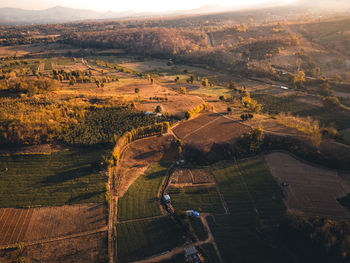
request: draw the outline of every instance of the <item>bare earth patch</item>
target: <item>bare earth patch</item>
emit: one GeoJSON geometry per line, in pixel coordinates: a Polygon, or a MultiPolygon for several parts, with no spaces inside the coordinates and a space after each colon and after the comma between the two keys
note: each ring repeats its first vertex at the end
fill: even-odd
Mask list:
{"type": "Polygon", "coordinates": [[[74,234],[102,228],[107,225],[104,206],[101,204],[96,204],[94,205],[78,205],[54,207],[49,207],[25,209],[5,208],[0,209],[0,245],[6,245],[21,242],[37,241],[60,236],[74,234]]]}
{"type": "Polygon", "coordinates": [[[120,163],[120,167],[118,175],[118,196],[121,197],[123,196],[129,187],[137,178],[139,176],[145,172],[148,166],[152,163],[162,161],[171,161],[175,159],[177,155],[177,148],[174,142],[174,137],[171,135],[164,135],[162,136],[155,136],[143,139],[138,140],[130,144],[125,150],[122,155],[120,163]]]}
{"type": "Polygon", "coordinates": [[[252,129],[249,127],[240,123],[240,122],[224,117],[216,113],[210,112],[208,113],[204,113],[197,117],[191,120],[183,122],[174,129],[174,133],[183,140],[185,144],[193,146],[197,148],[205,151],[209,151],[214,143],[232,143],[241,135],[250,131],[252,129]]]}
{"type": "Polygon", "coordinates": [[[338,203],[336,199],[345,196],[350,190],[350,184],[339,176],[337,171],[325,169],[307,164],[297,160],[288,154],[275,152],[265,156],[265,160],[270,168],[272,174],[280,183],[284,182],[288,182],[289,186],[283,188],[286,194],[285,204],[290,209],[302,210],[305,214],[315,216],[322,216],[334,219],[350,219],[350,215],[349,211],[338,203]]]}
{"type": "Polygon", "coordinates": [[[199,169],[197,168],[193,169],[181,168],[177,168],[171,175],[171,185],[176,186],[186,186],[195,185],[197,186],[203,184],[213,184],[216,182],[215,181],[209,169],[203,168],[205,169],[199,169]]]}

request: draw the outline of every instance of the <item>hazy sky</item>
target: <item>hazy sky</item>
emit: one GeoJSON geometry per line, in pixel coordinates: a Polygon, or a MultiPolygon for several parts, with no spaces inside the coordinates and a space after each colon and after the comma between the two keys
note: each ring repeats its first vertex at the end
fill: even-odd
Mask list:
{"type": "Polygon", "coordinates": [[[13,7],[27,9],[44,9],[56,6],[62,6],[83,9],[90,9],[98,11],[122,11],[126,10],[145,11],[160,11],[175,10],[194,9],[204,5],[219,4],[225,6],[231,6],[239,8],[252,7],[257,7],[258,5],[269,4],[283,4],[294,1],[292,0],[0,0],[0,7],[13,7]]]}

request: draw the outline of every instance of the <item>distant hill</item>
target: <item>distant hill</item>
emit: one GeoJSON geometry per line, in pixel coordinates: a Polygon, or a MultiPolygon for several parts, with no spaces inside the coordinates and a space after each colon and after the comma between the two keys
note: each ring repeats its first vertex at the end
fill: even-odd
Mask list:
{"type": "Polygon", "coordinates": [[[135,14],[134,12],[121,12],[123,13],[111,12],[101,13],[90,10],[68,8],[64,7],[57,6],[55,7],[43,10],[27,10],[16,8],[0,8],[0,23],[5,24],[28,24],[51,23],[71,22],[74,21],[95,19],[118,18],[128,16],[135,14]]]}
{"type": "Polygon", "coordinates": [[[313,8],[322,10],[327,11],[349,11],[350,9],[350,1],[348,0],[316,0],[310,1],[300,0],[296,0],[295,4],[309,7],[313,7],[313,8]]]}
{"type": "MultiPolygon", "coordinates": [[[[244,9],[244,5],[239,8],[235,6],[208,5],[202,7],[190,10],[180,10],[164,12],[141,12],[131,11],[115,12],[111,11],[105,12],[98,12],[90,10],[80,9],[76,9],[58,6],[43,10],[28,10],[17,8],[0,8],[0,25],[17,24],[34,24],[55,23],[59,23],[79,21],[89,20],[110,19],[115,19],[137,17],[167,16],[172,15],[208,14],[209,13],[225,12],[244,9]]],[[[312,8],[309,10],[350,11],[350,0],[315,0],[311,2],[303,0],[296,0],[290,5],[296,7],[305,7],[312,8]]],[[[258,9],[265,7],[278,7],[272,4],[270,5],[258,5],[254,7],[258,9]]]]}

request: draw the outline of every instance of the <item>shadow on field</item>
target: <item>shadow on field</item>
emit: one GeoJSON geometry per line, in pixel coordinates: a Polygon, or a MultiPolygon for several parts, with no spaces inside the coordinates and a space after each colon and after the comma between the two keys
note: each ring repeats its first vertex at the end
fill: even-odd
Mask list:
{"type": "Polygon", "coordinates": [[[158,171],[160,172],[155,172],[150,174],[146,176],[146,179],[150,180],[161,177],[165,176],[165,175],[164,171],[158,171]]]}
{"type": "Polygon", "coordinates": [[[106,193],[103,191],[95,191],[93,192],[80,194],[76,196],[69,199],[68,202],[71,203],[79,202],[84,200],[89,199],[95,196],[96,195],[100,195],[106,193]]]}
{"type": "Polygon", "coordinates": [[[54,174],[47,177],[42,181],[42,184],[48,184],[61,183],[74,179],[80,178],[88,175],[92,173],[93,171],[93,167],[90,165],[88,165],[88,166],[76,168],[71,170],[54,174]]]}

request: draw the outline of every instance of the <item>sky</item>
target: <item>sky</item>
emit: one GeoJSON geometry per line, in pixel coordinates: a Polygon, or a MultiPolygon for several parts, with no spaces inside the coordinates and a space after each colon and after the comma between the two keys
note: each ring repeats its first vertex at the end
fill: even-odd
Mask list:
{"type": "Polygon", "coordinates": [[[137,11],[152,11],[156,12],[194,9],[203,6],[216,4],[217,5],[234,7],[238,9],[252,7],[258,7],[259,5],[284,4],[294,1],[292,0],[146,0],[73,0],[0,0],[0,7],[10,7],[34,10],[37,10],[49,8],[56,6],[61,6],[82,9],[89,9],[102,12],[109,11],[124,11],[128,10],[137,11]]]}

